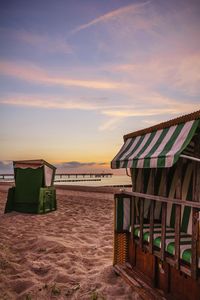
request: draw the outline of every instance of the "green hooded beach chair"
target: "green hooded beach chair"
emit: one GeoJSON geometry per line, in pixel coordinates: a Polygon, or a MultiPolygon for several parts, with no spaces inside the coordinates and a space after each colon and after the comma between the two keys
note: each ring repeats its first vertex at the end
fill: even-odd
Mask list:
{"type": "Polygon", "coordinates": [[[15,183],[15,187],[10,188],[8,192],[7,203],[6,202],[5,213],[13,211],[28,213],[32,213],[39,214],[45,213],[56,210],[56,194],[55,187],[53,187],[53,184],[55,173],[56,168],[52,165],[43,160],[26,160],[22,161],[13,161],[15,183]]]}

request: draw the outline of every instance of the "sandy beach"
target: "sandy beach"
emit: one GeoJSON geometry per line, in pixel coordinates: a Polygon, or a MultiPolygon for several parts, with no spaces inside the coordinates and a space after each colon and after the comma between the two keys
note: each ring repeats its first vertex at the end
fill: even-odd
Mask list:
{"type": "Polygon", "coordinates": [[[14,212],[8,214],[4,214],[4,208],[7,195],[7,187],[0,185],[0,299],[27,299],[25,300],[35,299],[142,299],[120,277],[116,275],[112,268],[113,248],[113,193],[107,193],[80,191],[57,189],[58,210],[44,215],[25,214],[14,212]]]}

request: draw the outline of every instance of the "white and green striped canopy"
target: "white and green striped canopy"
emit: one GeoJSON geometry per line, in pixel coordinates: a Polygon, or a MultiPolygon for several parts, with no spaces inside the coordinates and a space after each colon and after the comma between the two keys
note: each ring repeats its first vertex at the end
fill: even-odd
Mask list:
{"type": "Polygon", "coordinates": [[[189,149],[191,151],[192,142],[190,145],[190,143],[197,129],[199,123],[199,119],[197,120],[193,120],[175,125],[165,128],[153,131],[145,134],[132,137],[126,139],[124,144],[118,153],[112,161],[110,166],[114,169],[123,168],[150,168],[167,167],[171,167],[178,159],[181,153],[188,153],[189,149]]]}

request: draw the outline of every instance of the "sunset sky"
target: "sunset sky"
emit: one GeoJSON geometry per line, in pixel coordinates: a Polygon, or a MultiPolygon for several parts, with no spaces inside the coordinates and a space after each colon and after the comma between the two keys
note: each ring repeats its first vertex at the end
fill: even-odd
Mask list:
{"type": "Polygon", "coordinates": [[[121,0],[0,0],[0,152],[0,174],[8,167],[7,163],[12,160],[42,158],[54,164],[68,168],[106,168],[121,146],[124,134],[200,109],[200,1],[186,0],[173,1],[159,0],[145,1],[121,0]]]}

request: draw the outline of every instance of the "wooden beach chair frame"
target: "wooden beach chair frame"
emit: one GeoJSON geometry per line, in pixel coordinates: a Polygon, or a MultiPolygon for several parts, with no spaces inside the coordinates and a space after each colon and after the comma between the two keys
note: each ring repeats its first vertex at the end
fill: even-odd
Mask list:
{"type": "MultiPolygon", "coordinates": [[[[132,179],[132,192],[123,191],[120,193],[115,194],[114,217],[114,258],[113,263],[115,270],[131,284],[135,287],[138,281],[143,282],[153,289],[151,289],[152,299],[157,298],[157,289],[162,291],[167,298],[174,299],[199,299],[200,291],[200,241],[199,228],[200,194],[200,111],[136,132],[124,136],[124,145],[111,163],[112,168],[129,166],[132,179]],[[144,136],[158,131],[167,129],[173,126],[182,126],[188,122],[193,122],[194,129],[188,141],[179,152],[176,158],[176,162],[169,167],[164,166],[158,167],[143,167],[137,168],[138,164],[139,154],[136,158],[132,153],[132,161],[129,159],[125,149],[130,149],[131,139],[139,137],[141,141],[144,136]]],[[[151,160],[146,154],[143,160],[143,166],[150,164],[145,159],[151,160]]],[[[145,152],[144,148],[140,153],[145,152]]]]}

